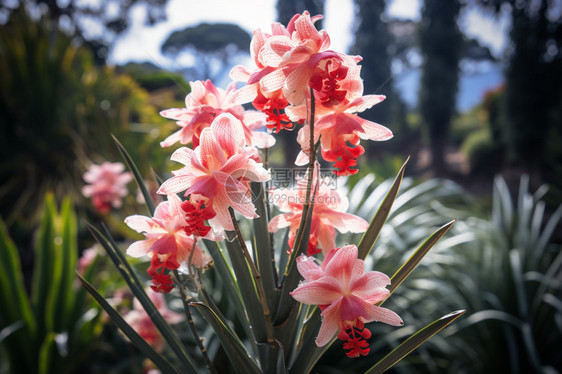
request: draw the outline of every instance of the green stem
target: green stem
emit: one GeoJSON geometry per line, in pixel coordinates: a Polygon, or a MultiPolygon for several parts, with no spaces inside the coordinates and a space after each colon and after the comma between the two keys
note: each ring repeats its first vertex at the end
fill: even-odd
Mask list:
{"type": "Polygon", "coordinates": [[[252,275],[256,283],[260,301],[262,305],[264,316],[266,323],[266,327],[267,341],[271,346],[275,346],[275,341],[273,335],[273,331],[271,317],[271,313],[267,301],[267,299],[263,285],[261,275],[257,269],[251,257],[244,241],[237,221],[235,217],[233,209],[229,206],[229,210],[235,231],[237,237],[244,256],[252,272],[252,275]]]}
{"type": "MultiPolygon", "coordinates": [[[[209,358],[207,352],[199,335],[196,328],[193,320],[192,315],[189,309],[188,301],[188,297],[180,281],[179,274],[177,270],[173,270],[173,274],[179,289],[185,313],[187,318],[188,324],[193,335],[207,367],[212,374],[219,374],[209,358]]],[[[192,264],[188,264],[189,267],[192,264]]]]}
{"type": "Polygon", "coordinates": [[[303,233],[308,212],[310,208],[312,187],[313,179],[314,167],[316,159],[316,154],[317,150],[314,139],[315,104],[315,99],[312,87],[310,90],[311,102],[309,124],[310,129],[309,156],[309,160],[305,200],[301,217],[301,221],[297,232],[297,236],[293,246],[293,251],[286,267],[284,275],[284,280],[287,277],[295,261],[296,257],[300,255],[295,249],[301,247],[301,243],[304,238],[304,234],[303,233]]]}

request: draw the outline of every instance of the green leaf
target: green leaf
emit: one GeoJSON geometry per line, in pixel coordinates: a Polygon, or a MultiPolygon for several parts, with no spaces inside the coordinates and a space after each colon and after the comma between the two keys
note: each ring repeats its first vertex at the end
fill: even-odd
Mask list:
{"type": "Polygon", "coordinates": [[[23,278],[19,256],[16,248],[10,237],[2,219],[0,219],[0,289],[3,296],[5,298],[0,309],[0,316],[5,325],[22,321],[25,325],[29,335],[27,338],[31,340],[35,332],[36,326],[35,321],[29,300],[26,293],[23,278]]]}
{"type": "Polygon", "coordinates": [[[226,289],[227,296],[234,306],[235,312],[248,337],[253,338],[253,333],[250,327],[249,323],[236,281],[232,273],[231,269],[227,263],[223,253],[216,242],[204,239],[203,241],[214,262],[214,269],[217,271],[226,289]]]}
{"type": "Polygon", "coordinates": [[[373,247],[388,216],[398,193],[404,175],[405,167],[410,158],[409,157],[404,163],[397,175],[391,187],[378,210],[372,219],[368,228],[364,234],[358,246],[358,259],[365,259],[373,247]]]}
{"type": "Polygon", "coordinates": [[[251,373],[261,373],[261,371],[246,349],[244,345],[238,337],[226,323],[220,319],[214,311],[206,305],[198,302],[193,302],[188,304],[198,310],[201,314],[209,323],[213,329],[234,368],[235,371],[242,374],[251,373]]]}
{"type": "Polygon", "coordinates": [[[100,305],[108,314],[112,320],[138,349],[156,365],[163,373],[178,374],[179,372],[169,364],[167,360],[158,353],[131,327],[111,305],[107,302],[103,296],[99,294],[93,286],[79,274],[77,275],[81,283],[100,305]]]}
{"type": "Polygon", "coordinates": [[[295,360],[290,367],[290,372],[296,374],[302,374],[309,373],[318,361],[334,342],[336,338],[334,338],[327,344],[321,347],[317,347],[315,340],[321,325],[321,310],[315,306],[312,314],[305,323],[302,334],[302,341],[300,344],[300,350],[295,360]]]}
{"type": "Polygon", "coordinates": [[[273,250],[271,244],[271,238],[268,229],[268,224],[269,220],[268,213],[266,206],[265,193],[262,183],[252,182],[251,187],[258,218],[253,219],[254,231],[253,241],[254,255],[254,260],[260,273],[270,309],[273,310],[276,308],[276,280],[277,276],[275,268],[275,263],[273,250]]]}
{"type": "Polygon", "coordinates": [[[53,329],[51,321],[54,311],[51,310],[52,306],[52,299],[48,296],[52,293],[53,281],[53,277],[61,275],[56,272],[54,260],[55,246],[55,226],[56,208],[52,194],[48,194],[45,199],[44,207],[39,231],[35,245],[36,264],[34,269],[32,293],[32,303],[38,327],[38,336],[44,336],[53,329]]]}
{"type": "Polygon", "coordinates": [[[72,320],[72,311],[75,304],[75,298],[76,294],[74,288],[75,271],[77,264],[78,251],[77,244],[77,230],[76,217],[70,199],[66,198],[63,202],[60,217],[61,221],[60,236],[62,240],[60,258],[55,260],[60,262],[61,275],[59,289],[55,291],[60,295],[56,307],[55,331],[63,331],[63,329],[73,325],[76,320],[72,320]]]}
{"type": "MultiPolygon", "coordinates": [[[[428,252],[436,243],[450,228],[457,220],[453,220],[441,227],[428,238],[422,244],[411,256],[398,270],[391,278],[391,284],[389,288],[390,292],[389,296],[410,274],[428,252]]],[[[382,302],[376,305],[380,306],[382,302]]]]}
{"type": "MultiPolygon", "coordinates": [[[[267,338],[266,325],[264,317],[263,308],[258,295],[257,290],[251,270],[243,254],[239,241],[236,239],[232,241],[225,241],[229,256],[236,278],[241,297],[244,303],[246,312],[253,330],[253,333],[257,342],[265,342],[267,338]]],[[[234,232],[226,232],[229,237],[234,236],[234,232]]]]}
{"type": "Polygon", "coordinates": [[[58,355],[56,349],[55,339],[56,335],[54,332],[49,332],[51,333],[46,334],[39,351],[39,355],[37,360],[38,366],[38,374],[49,374],[53,372],[54,365],[54,361],[58,355]]]}
{"type": "Polygon", "coordinates": [[[196,373],[197,371],[193,362],[178,338],[167,323],[144,291],[144,287],[136,275],[134,270],[126,260],[116,245],[111,237],[107,238],[93,226],[87,223],[89,229],[92,234],[104,248],[124,279],[147,313],[170,347],[174,352],[185,369],[190,372],[196,373]]]}
{"type": "Polygon", "coordinates": [[[153,216],[155,210],[155,206],[151,196],[138,169],[136,165],[133,161],[129,154],[123,146],[117,139],[113,134],[112,137],[119,151],[125,162],[131,171],[143,196],[148,210],[151,216],[153,216]]]}
{"type": "Polygon", "coordinates": [[[428,325],[407,339],[364,373],[367,374],[375,374],[382,373],[390,368],[430,338],[466,312],[463,310],[459,310],[444,316],[428,325]]]}
{"type": "Polygon", "coordinates": [[[13,371],[29,372],[35,363],[35,358],[37,354],[38,344],[36,339],[37,327],[32,308],[25,289],[19,256],[16,248],[10,237],[2,219],[0,219],[0,292],[3,301],[0,310],[0,319],[4,327],[1,332],[8,335],[3,336],[6,349],[9,355],[13,371]],[[20,326],[17,330],[11,332],[11,327],[20,326]]]}

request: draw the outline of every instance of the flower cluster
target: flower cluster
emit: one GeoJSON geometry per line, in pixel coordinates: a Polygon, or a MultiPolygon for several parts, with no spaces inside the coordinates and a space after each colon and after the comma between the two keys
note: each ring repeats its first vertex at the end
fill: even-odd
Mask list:
{"type": "MultiPolygon", "coordinates": [[[[181,129],[161,142],[162,147],[191,144],[192,148],[182,147],[174,151],[170,159],[184,165],[162,184],[157,192],[168,197],[156,207],[153,217],[136,215],[128,217],[124,222],[146,238],[130,245],[127,252],[132,257],[151,256],[148,273],[152,279],[152,290],[159,292],[170,292],[175,286],[169,272],[183,266],[205,268],[211,260],[197,245],[199,239],[222,240],[226,231],[233,231],[240,235],[235,218],[236,213],[249,219],[257,219],[250,183],[269,181],[270,174],[262,162],[258,148],[267,148],[275,144],[275,139],[266,129],[274,133],[299,127],[296,140],[301,147],[298,164],[309,163],[308,175],[298,182],[296,188],[275,191],[287,197],[276,204],[281,213],[271,219],[267,228],[272,233],[289,226],[288,245],[292,250],[301,221],[310,219],[310,234],[306,239],[308,256],[321,255],[316,259],[302,255],[297,260],[297,267],[304,280],[291,294],[296,301],[317,305],[322,311],[322,324],[316,343],[320,346],[327,344],[337,332],[349,357],[366,356],[370,331],[363,326],[366,322],[379,321],[394,325],[402,325],[402,320],[393,312],[375,305],[389,296],[387,275],[376,272],[364,272],[364,264],[353,245],[337,248],[335,231],[359,233],[368,229],[368,222],[347,212],[348,200],[320,180],[310,159],[318,142],[323,161],[333,162],[337,175],[355,174],[358,157],[364,152],[359,139],[386,140],[392,137],[391,131],[381,125],[359,118],[357,114],[384,100],[383,95],[364,95],[358,56],[349,56],[329,49],[330,40],[326,32],[317,30],[313,24],[322,16],[312,16],[306,12],[294,16],[287,27],[274,22],[270,34],[258,30],[253,33],[251,48],[255,69],[238,66],[232,69],[231,78],[236,82],[246,82],[239,90],[234,82],[224,91],[209,81],[190,82],[192,90],[185,100],[186,107],[161,111],[162,116],[176,120],[181,129]],[[242,105],[249,102],[259,111],[245,110],[242,105]],[[311,215],[304,215],[313,199],[311,215]]],[[[256,276],[251,257],[246,251],[246,259],[253,273],[265,316],[269,312],[260,278],[256,276]]]]}
{"type": "Polygon", "coordinates": [[[358,157],[365,152],[359,144],[361,139],[380,141],[390,139],[393,133],[384,126],[359,118],[357,114],[379,103],[386,98],[382,95],[363,95],[363,85],[360,75],[359,56],[351,56],[329,50],[330,40],[326,32],[317,30],[313,24],[322,16],[311,17],[306,10],[302,15],[298,14],[293,17],[286,28],[278,23],[273,23],[271,35],[260,30],[254,31],[251,47],[252,56],[256,66],[255,71],[238,65],[230,72],[233,79],[248,83],[241,91],[247,92],[244,96],[255,95],[254,106],[265,113],[268,119],[267,126],[276,130],[293,128],[292,122],[306,124],[299,131],[298,140],[303,153],[299,159],[299,164],[304,164],[310,151],[310,123],[305,123],[310,115],[309,109],[315,102],[314,143],[321,138],[321,153],[326,161],[333,162],[339,176],[357,173],[355,168],[358,157]]]}
{"type": "Polygon", "coordinates": [[[120,208],[122,204],[122,198],[128,194],[127,189],[127,185],[132,179],[132,175],[128,172],[124,172],[124,165],[121,163],[115,163],[105,162],[100,165],[92,164],[82,177],[88,184],[82,188],[82,194],[87,198],[91,197],[94,208],[101,213],[108,213],[112,208],[120,208]]]}

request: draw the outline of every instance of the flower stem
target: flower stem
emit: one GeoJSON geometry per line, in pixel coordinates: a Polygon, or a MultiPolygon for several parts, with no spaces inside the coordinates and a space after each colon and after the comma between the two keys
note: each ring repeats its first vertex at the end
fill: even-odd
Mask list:
{"type": "Polygon", "coordinates": [[[257,269],[251,257],[244,241],[237,221],[235,217],[233,209],[229,206],[229,210],[235,231],[237,237],[244,256],[252,272],[255,282],[256,283],[260,301],[262,305],[266,326],[267,341],[271,346],[275,345],[275,341],[273,337],[273,332],[270,309],[267,303],[267,299],[263,285],[261,275],[257,269]]]}
{"type": "Polygon", "coordinates": [[[301,221],[297,230],[297,234],[293,246],[293,250],[285,270],[284,279],[289,275],[290,270],[291,270],[296,258],[302,253],[298,249],[302,248],[301,244],[304,237],[304,229],[306,225],[306,220],[310,209],[312,189],[314,169],[316,158],[316,154],[317,148],[314,139],[315,104],[314,90],[310,87],[310,93],[311,101],[309,123],[310,130],[309,157],[309,163],[307,173],[307,183],[305,200],[301,217],[301,221]]]}
{"type": "Polygon", "coordinates": [[[177,270],[173,270],[173,274],[179,288],[184,309],[190,329],[200,350],[206,365],[210,372],[214,374],[219,374],[209,358],[207,354],[206,348],[204,346],[202,340],[199,335],[196,329],[189,307],[186,293],[180,281],[179,274],[177,270]]]}

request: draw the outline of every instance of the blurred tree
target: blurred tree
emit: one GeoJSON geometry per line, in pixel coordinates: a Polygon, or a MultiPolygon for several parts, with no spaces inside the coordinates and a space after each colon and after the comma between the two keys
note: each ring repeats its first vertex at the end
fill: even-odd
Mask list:
{"type": "Polygon", "coordinates": [[[21,4],[33,11],[34,14],[40,14],[54,20],[56,24],[73,34],[75,38],[89,45],[94,52],[95,59],[99,63],[104,63],[108,53],[108,48],[115,40],[118,35],[128,28],[130,19],[130,12],[133,7],[144,6],[145,11],[144,22],[151,25],[166,18],[165,9],[166,0],[115,0],[93,1],[71,0],[60,1],[54,0],[17,0],[13,1],[0,2],[0,12],[9,14],[21,4]]]}
{"type": "MultiPolygon", "coordinates": [[[[388,52],[391,37],[389,32],[387,23],[383,20],[383,16],[386,6],[386,0],[355,0],[356,8],[356,24],[358,25],[355,34],[355,42],[350,53],[359,55],[363,57],[362,66],[362,77],[364,81],[365,93],[370,94],[382,94],[386,95],[390,98],[394,91],[392,86],[391,59],[388,52]]],[[[381,104],[377,105],[375,109],[365,112],[364,117],[373,120],[377,120],[383,123],[388,123],[390,114],[390,106],[384,102],[381,104]]]]}
{"type": "MultiPolygon", "coordinates": [[[[277,21],[284,25],[287,25],[294,15],[298,13],[302,14],[303,10],[308,10],[312,16],[324,13],[324,0],[277,0],[276,6],[277,10],[277,21]]],[[[316,29],[322,29],[322,24],[320,20],[315,23],[316,29]]]]}
{"type": "Polygon", "coordinates": [[[508,65],[506,71],[506,83],[498,115],[499,120],[495,131],[500,133],[502,142],[507,149],[507,159],[513,165],[520,165],[534,176],[559,186],[562,181],[562,132],[560,128],[562,117],[562,22],[560,2],[544,0],[471,0],[470,5],[481,5],[497,14],[509,14],[511,18],[510,44],[507,51],[508,65]]]}
{"type": "Polygon", "coordinates": [[[544,170],[553,167],[557,167],[560,176],[560,163],[562,159],[560,125],[560,104],[562,97],[562,20],[560,16],[559,3],[544,0],[512,2],[512,28],[511,33],[512,53],[506,73],[506,101],[507,119],[505,136],[511,161],[525,164],[531,170],[542,165],[544,170]],[[558,145],[554,147],[546,147],[550,143],[549,138],[558,145]],[[551,116],[556,112],[559,114],[557,120],[551,116]]]}
{"type": "Polygon", "coordinates": [[[446,166],[444,159],[450,125],[455,108],[459,69],[459,61],[462,48],[462,36],[457,25],[457,19],[460,8],[458,0],[445,1],[425,0],[419,34],[421,51],[423,55],[422,73],[419,100],[420,113],[428,135],[433,170],[437,173],[445,172],[446,166]]]}
{"type": "Polygon", "coordinates": [[[33,21],[22,7],[12,12],[5,27],[0,28],[0,143],[0,179],[2,183],[0,190],[0,213],[9,226],[17,222],[24,228],[32,226],[36,211],[46,191],[53,191],[57,197],[72,196],[75,202],[80,199],[81,175],[90,160],[100,163],[106,159],[120,160],[110,135],[114,134],[123,141],[135,160],[147,170],[150,159],[166,157],[162,152],[151,154],[160,139],[155,124],[171,122],[159,117],[155,109],[148,104],[148,94],[127,75],[119,75],[110,67],[101,69],[95,66],[91,51],[83,46],[74,48],[72,38],[58,30],[53,22],[44,17],[33,21]]]}
{"type": "Polygon", "coordinates": [[[389,24],[385,19],[386,0],[355,0],[356,10],[355,14],[357,27],[355,34],[355,42],[351,49],[350,53],[359,55],[364,58],[361,63],[365,94],[383,94],[387,96],[386,100],[372,109],[365,112],[362,116],[369,120],[389,126],[393,131],[401,136],[394,141],[386,143],[371,143],[365,144],[370,159],[379,158],[388,150],[401,148],[408,137],[405,117],[406,107],[393,85],[393,74],[391,68],[392,59],[400,57],[406,48],[403,44],[398,43],[389,29],[389,24]],[[390,55],[391,50],[395,53],[390,55]]]}
{"type": "Polygon", "coordinates": [[[214,81],[223,76],[226,71],[232,67],[232,59],[236,56],[243,53],[248,54],[251,38],[250,34],[238,26],[233,24],[213,24],[203,23],[196,26],[173,32],[165,41],[161,47],[163,53],[173,56],[177,59],[181,53],[186,52],[194,55],[196,62],[195,67],[204,69],[198,72],[199,79],[210,79],[214,81]]]}

